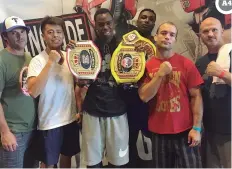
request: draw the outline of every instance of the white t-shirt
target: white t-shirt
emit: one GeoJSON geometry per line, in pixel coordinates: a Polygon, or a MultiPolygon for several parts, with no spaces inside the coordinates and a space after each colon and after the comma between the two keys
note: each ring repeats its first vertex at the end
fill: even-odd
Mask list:
{"type": "MultiPolygon", "coordinates": [[[[38,120],[39,118],[38,129],[41,130],[47,130],[57,128],[71,123],[75,120],[76,108],[76,104],[74,90],[74,81],[73,76],[69,70],[66,59],[62,65],[56,64],[53,68],[49,75],[48,80],[44,89],[40,95],[39,103],[38,108],[38,120]]],[[[29,65],[28,72],[28,77],[34,77],[38,76],[47,63],[49,56],[44,50],[39,55],[35,56],[31,61],[29,65]]],[[[66,52],[63,52],[64,57],[66,52]]]]}

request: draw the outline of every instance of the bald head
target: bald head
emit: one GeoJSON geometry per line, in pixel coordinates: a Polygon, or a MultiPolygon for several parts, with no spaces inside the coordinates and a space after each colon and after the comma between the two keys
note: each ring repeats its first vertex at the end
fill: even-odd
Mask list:
{"type": "Polygon", "coordinates": [[[223,43],[222,37],[223,29],[221,23],[218,19],[211,17],[209,17],[202,21],[202,22],[200,26],[200,36],[203,42],[207,47],[210,53],[212,49],[215,53],[215,48],[217,50],[221,47],[223,43]]]}
{"type": "Polygon", "coordinates": [[[216,25],[222,29],[223,29],[221,23],[218,19],[211,17],[205,19],[201,22],[200,29],[200,30],[204,29],[205,26],[212,25],[216,25]]]}

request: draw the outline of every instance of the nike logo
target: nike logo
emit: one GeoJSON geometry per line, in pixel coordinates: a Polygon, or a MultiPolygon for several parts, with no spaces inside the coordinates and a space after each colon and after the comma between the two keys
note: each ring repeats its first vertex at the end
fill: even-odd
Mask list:
{"type": "Polygon", "coordinates": [[[119,152],[119,157],[123,157],[127,154],[128,150],[128,145],[127,148],[124,150],[120,149],[119,152]]]}

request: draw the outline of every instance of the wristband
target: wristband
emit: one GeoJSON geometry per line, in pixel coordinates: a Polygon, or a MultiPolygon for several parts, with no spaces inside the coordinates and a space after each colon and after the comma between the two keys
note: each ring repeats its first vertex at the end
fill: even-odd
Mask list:
{"type": "Polygon", "coordinates": [[[191,129],[197,130],[195,131],[201,132],[201,127],[192,126],[194,127],[191,129]]]}
{"type": "Polygon", "coordinates": [[[220,73],[219,77],[220,79],[224,77],[225,73],[225,70],[224,70],[220,73]]]}

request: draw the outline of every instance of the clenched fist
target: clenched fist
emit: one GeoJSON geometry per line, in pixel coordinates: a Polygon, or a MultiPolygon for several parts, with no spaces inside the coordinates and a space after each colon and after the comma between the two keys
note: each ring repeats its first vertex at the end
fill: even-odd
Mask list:
{"type": "Polygon", "coordinates": [[[216,76],[216,77],[220,76],[220,75],[223,70],[220,66],[221,65],[218,65],[215,61],[211,61],[208,65],[206,70],[205,73],[209,76],[216,76]]]}
{"type": "Polygon", "coordinates": [[[159,75],[163,77],[164,76],[170,74],[172,71],[172,66],[168,61],[164,61],[166,62],[163,62],[160,66],[158,73],[159,75]]]}
{"type": "Polygon", "coordinates": [[[53,62],[51,63],[56,63],[60,62],[61,58],[62,57],[60,53],[59,53],[55,50],[51,50],[49,53],[49,61],[53,62]]]}

